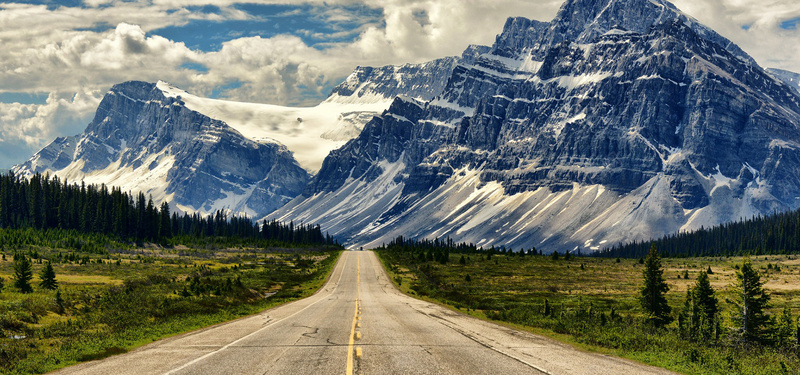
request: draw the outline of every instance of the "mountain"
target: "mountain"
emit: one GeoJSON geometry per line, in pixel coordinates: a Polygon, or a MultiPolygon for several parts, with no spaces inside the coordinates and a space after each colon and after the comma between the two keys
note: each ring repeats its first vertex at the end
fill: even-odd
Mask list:
{"type": "Polygon", "coordinates": [[[224,123],[189,109],[179,96],[173,97],[163,90],[162,85],[135,81],[116,85],[103,98],[92,121],[82,135],[58,138],[28,161],[14,169],[17,174],[52,173],[66,180],[123,187],[124,190],[142,191],[153,196],[156,201],[168,200],[184,211],[211,212],[218,209],[228,209],[253,215],[273,210],[294,197],[307,183],[309,176],[300,166],[286,147],[273,141],[248,139],[224,123]]]}
{"type": "Polygon", "coordinates": [[[426,63],[376,68],[358,68],[318,106],[300,108],[219,100],[199,97],[165,83],[128,82],[116,85],[107,93],[98,108],[95,117],[82,134],[56,139],[26,162],[13,168],[14,173],[30,176],[35,173],[49,173],[70,181],[117,186],[127,191],[142,192],[152,196],[157,203],[166,200],[182,211],[208,213],[221,209],[261,217],[273,211],[301,193],[328,153],[359,134],[365,123],[388,107],[398,90],[422,100],[430,99],[444,88],[447,75],[462,58],[450,57],[426,63]]]}
{"type": "Polygon", "coordinates": [[[642,240],[760,214],[800,207],[800,102],[797,91],[761,68],[739,47],[662,0],[568,0],[550,23],[515,17],[508,20],[492,47],[472,47],[445,78],[444,90],[432,99],[397,96],[387,110],[366,124],[358,137],[330,153],[304,193],[267,217],[316,223],[353,246],[376,246],[402,234],[406,238],[446,237],[482,246],[501,245],[549,250],[596,250],[616,243],[642,240]]]}
{"type": "Polygon", "coordinates": [[[772,68],[768,68],[767,71],[773,75],[776,78],[782,81],[793,88],[800,94],[800,74],[793,72],[785,70],[772,68]]]}

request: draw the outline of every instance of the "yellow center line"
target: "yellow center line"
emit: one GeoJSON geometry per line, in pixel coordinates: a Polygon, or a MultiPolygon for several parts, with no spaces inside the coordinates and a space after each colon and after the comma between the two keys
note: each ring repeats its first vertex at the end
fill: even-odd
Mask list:
{"type": "MultiPolygon", "coordinates": [[[[357,300],[356,298],[354,317],[351,329],[348,348],[347,367],[346,375],[352,375],[354,370],[354,358],[353,358],[355,335],[355,330],[357,325],[360,326],[360,323],[357,323],[360,318],[359,315],[360,294],[360,290],[359,286],[360,282],[360,256],[357,262],[357,281],[356,285],[357,291],[357,300]]],[[[362,356],[361,355],[361,351],[359,349],[358,357],[362,356]]]]}

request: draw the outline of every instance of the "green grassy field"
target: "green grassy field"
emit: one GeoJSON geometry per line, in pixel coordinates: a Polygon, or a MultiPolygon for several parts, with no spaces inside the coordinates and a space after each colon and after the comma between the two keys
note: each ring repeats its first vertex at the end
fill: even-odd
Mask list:
{"type": "Polygon", "coordinates": [[[33,255],[34,293],[21,294],[12,286],[13,250],[4,250],[5,259],[0,261],[0,276],[6,281],[0,295],[0,372],[12,374],[42,373],[82,361],[100,358],[124,352],[155,340],[259,312],[265,309],[313,294],[323,285],[341,252],[314,248],[271,249],[235,248],[193,249],[182,246],[167,249],[152,245],[141,248],[126,247],[103,254],[73,253],[69,250],[24,245],[16,250],[30,257],[33,255]],[[56,292],[39,288],[39,274],[45,259],[52,259],[63,302],[57,303],[56,292]]]}
{"type": "MultiPolygon", "coordinates": [[[[740,344],[729,332],[733,307],[725,302],[731,294],[737,265],[741,265],[743,258],[663,258],[664,274],[670,287],[667,296],[675,317],[682,306],[688,287],[694,284],[700,271],[711,269],[713,274],[709,275],[722,307],[723,330],[718,341],[712,344],[701,344],[681,338],[675,321],[665,329],[655,329],[643,323],[642,312],[637,296],[642,284],[643,265],[633,259],[610,259],[577,257],[570,260],[553,260],[548,256],[521,256],[494,255],[489,260],[482,254],[464,255],[466,265],[460,263],[461,254],[451,254],[448,264],[421,260],[407,254],[383,250],[378,253],[394,282],[405,293],[440,303],[481,318],[493,320],[569,342],[585,349],[621,356],[688,374],[767,374],[800,373],[800,364],[796,347],[767,347],[740,344]]],[[[800,260],[795,256],[760,256],[750,259],[760,272],[766,288],[772,296],[770,312],[776,316],[787,306],[796,318],[800,311],[800,260]]]]}

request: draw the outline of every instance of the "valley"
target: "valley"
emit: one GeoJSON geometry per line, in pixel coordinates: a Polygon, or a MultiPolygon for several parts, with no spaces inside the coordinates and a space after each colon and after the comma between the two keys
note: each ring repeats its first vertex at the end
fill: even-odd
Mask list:
{"type": "MultiPolygon", "coordinates": [[[[78,134],[49,129],[39,151],[0,175],[0,370],[9,374],[500,374],[800,374],[800,73],[764,66],[730,38],[730,30],[713,30],[666,0],[566,0],[545,21],[512,14],[480,44],[459,44],[460,54],[434,57],[424,44],[405,50],[390,35],[380,34],[396,22],[376,4],[349,6],[215,5],[171,9],[165,18],[189,24],[231,17],[244,23],[305,15],[338,24],[321,32],[295,29],[295,35],[232,32],[212,52],[158,35],[156,26],[104,23],[55,32],[80,36],[81,43],[48,44],[47,51],[91,43],[93,30],[108,28],[106,48],[121,48],[127,57],[173,47],[164,57],[181,71],[154,77],[150,65],[145,74],[131,74],[90,93],[92,115],[78,134]],[[363,50],[375,47],[393,58],[368,59],[363,50]],[[270,92],[297,106],[265,104],[270,92]],[[364,24],[343,32],[339,23],[354,17],[364,24]],[[237,78],[234,71],[253,58],[258,62],[237,78]],[[307,58],[346,68],[294,62],[307,58]],[[315,99],[285,97],[293,93],[313,93],[315,99]],[[294,79],[296,88],[275,80],[294,79]],[[263,19],[257,12],[280,12],[263,19]]],[[[56,94],[6,92],[3,86],[0,96],[35,101],[3,115],[0,121],[28,115],[55,123],[43,106],[74,106],[56,94]]],[[[434,39],[436,18],[416,3],[400,15],[434,39]]],[[[36,129],[49,125],[31,120],[10,131],[0,129],[0,143],[36,129]]],[[[92,64],[98,57],[69,58],[44,54],[68,68],[92,64]]],[[[800,20],[781,23],[781,36],[795,31],[800,20]]],[[[37,11],[79,10],[47,3],[37,11]]],[[[8,19],[9,6],[0,3],[0,25],[8,19]]],[[[750,32],[751,23],[732,26],[739,33],[750,32]]],[[[102,14],[107,5],[84,4],[102,14]]],[[[9,75],[28,74],[22,65],[9,75]]]]}

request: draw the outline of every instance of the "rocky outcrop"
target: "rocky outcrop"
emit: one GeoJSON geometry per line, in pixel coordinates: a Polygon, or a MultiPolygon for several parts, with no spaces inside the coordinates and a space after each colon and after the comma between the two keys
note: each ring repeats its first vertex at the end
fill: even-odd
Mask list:
{"type": "Polygon", "coordinates": [[[112,87],[100,104],[93,120],[82,135],[57,139],[24,164],[15,167],[15,173],[51,173],[72,181],[82,180],[91,183],[103,183],[149,194],[159,201],[168,200],[175,206],[186,211],[212,212],[219,209],[256,215],[263,215],[281,206],[299,194],[309,180],[309,175],[298,164],[283,145],[267,141],[257,142],[246,138],[222,122],[186,108],[181,99],[167,96],[154,84],[142,82],[128,82],[112,87]]]}
{"type": "Polygon", "coordinates": [[[635,0],[572,0],[565,3],[555,19],[547,24],[518,17],[509,19],[494,45],[457,64],[448,76],[442,93],[424,101],[399,96],[386,112],[368,123],[360,135],[330,155],[304,194],[270,216],[277,218],[319,222],[323,228],[357,245],[378,245],[397,235],[451,238],[484,246],[543,247],[547,250],[597,249],[622,241],[640,240],[759,214],[800,207],[800,162],[800,100],[794,89],[765,71],[735,45],[663,1],[635,0]],[[332,209],[347,204],[348,210],[332,209]]]}

